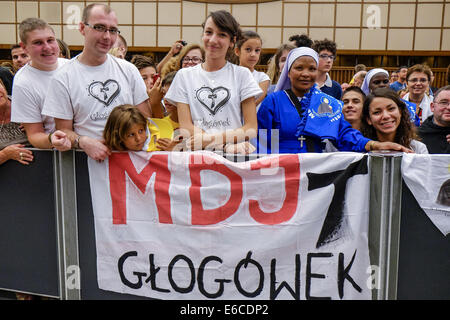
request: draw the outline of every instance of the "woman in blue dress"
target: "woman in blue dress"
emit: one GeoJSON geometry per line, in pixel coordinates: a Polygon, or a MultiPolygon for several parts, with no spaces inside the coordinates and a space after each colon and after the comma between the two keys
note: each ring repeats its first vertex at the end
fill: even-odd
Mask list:
{"type": "Polygon", "coordinates": [[[318,54],[312,48],[301,47],[290,51],[278,82],[275,91],[266,97],[257,113],[258,125],[258,153],[289,153],[322,152],[325,147],[325,141],[329,140],[339,151],[350,151],[361,152],[375,150],[396,150],[406,152],[412,151],[396,143],[374,141],[364,137],[358,130],[353,129],[349,123],[344,119],[342,112],[342,102],[326,94],[322,93],[315,83],[317,78],[318,54]]]}

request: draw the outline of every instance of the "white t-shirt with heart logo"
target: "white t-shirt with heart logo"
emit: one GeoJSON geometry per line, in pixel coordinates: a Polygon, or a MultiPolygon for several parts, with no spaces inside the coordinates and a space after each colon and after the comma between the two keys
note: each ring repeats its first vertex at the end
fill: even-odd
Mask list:
{"type": "Polygon", "coordinates": [[[194,125],[208,133],[219,132],[236,129],[243,126],[243,120],[241,108],[241,102],[251,97],[255,97],[262,93],[262,91],[247,68],[235,65],[231,63],[227,62],[223,68],[217,71],[211,72],[205,71],[200,64],[193,67],[180,69],[177,73],[165,97],[165,99],[175,105],[177,102],[189,105],[192,119],[194,125]]]}
{"type": "Polygon", "coordinates": [[[107,59],[101,66],[88,66],[83,64],[75,57],[63,66],[53,77],[45,101],[42,113],[60,119],[73,120],[74,131],[80,135],[86,135],[94,138],[101,139],[107,119],[113,108],[123,104],[137,105],[148,99],[145,83],[136,67],[128,61],[114,57],[108,54],[107,59]]]}

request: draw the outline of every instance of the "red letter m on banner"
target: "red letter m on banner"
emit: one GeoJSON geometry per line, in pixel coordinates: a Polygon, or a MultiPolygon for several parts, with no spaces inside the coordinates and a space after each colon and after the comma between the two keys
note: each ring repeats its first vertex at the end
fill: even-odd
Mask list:
{"type": "Polygon", "coordinates": [[[147,184],[154,173],[156,174],[154,186],[156,202],[160,223],[172,223],[170,208],[169,186],[170,184],[171,174],[168,168],[168,155],[152,155],[148,163],[140,173],[138,173],[130,158],[128,153],[113,153],[109,158],[109,168],[110,190],[112,202],[113,220],[113,224],[126,224],[127,220],[126,211],[127,211],[126,194],[126,179],[125,172],[141,192],[145,193],[147,184]]]}

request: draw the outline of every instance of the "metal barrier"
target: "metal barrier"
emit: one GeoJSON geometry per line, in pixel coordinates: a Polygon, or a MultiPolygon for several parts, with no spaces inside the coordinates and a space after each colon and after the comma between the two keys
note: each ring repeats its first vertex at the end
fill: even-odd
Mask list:
{"type": "Polygon", "coordinates": [[[377,300],[391,300],[397,298],[397,277],[399,253],[399,242],[401,207],[401,173],[400,169],[401,159],[401,153],[384,154],[382,153],[375,153],[370,156],[371,162],[370,178],[371,184],[370,192],[369,219],[369,250],[371,265],[379,266],[378,275],[378,287],[372,291],[372,299],[377,300]]]}
{"type": "MultiPolygon", "coordinates": [[[[63,152],[32,149],[36,160],[28,167],[11,160],[0,166],[0,238],[0,289],[71,300],[88,299],[148,299],[131,295],[121,294],[100,290],[97,284],[96,256],[94,223],[86,155],[78,151],[63,152]]],[[[402,155],[397,153],[370,153],[369,162],[371,185],[370,189],[369,246],[371,265],[378,266],[378,285],[373,291],[372,298],[377,300],[410,299],[425,298],[450,299],[450,285],[447,280],[450,269],[450,241],[435,229],[417,204],[402,180],[400,170],[402,155]],[[427,269],[434,270],[426,275],[427,283],[423,283],[420,273],[427,269]],[[421,255],[427,256],[429,261],[420,260],[421,255]],[[411,260],[415,260],[415,266],[410,266],[411,260]],[[407,202],[406,210],[403,202],[405,198],[407,202]],[[415,244],[420,241],[420,248],[415,244]]],[[[230,160],[243,161],[260,156],[254,155],[249,157],[232,156],[230,160]]]]}

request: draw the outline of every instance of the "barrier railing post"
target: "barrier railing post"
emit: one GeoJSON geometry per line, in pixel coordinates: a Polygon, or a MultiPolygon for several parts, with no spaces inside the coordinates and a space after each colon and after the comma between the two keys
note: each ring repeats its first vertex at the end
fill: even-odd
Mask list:
{"type": "Polygon", "coordinates": [[[77,218],[75,172],[75,155],[73,150],[64,152],[55,152],[56,163],[55,168],[56,180],[57,220],[59,263],[59,274],[60,298],[63,300],[81,300],[80,283],[79,257],[78,246],[78,235],[77,218]]]}
{"type": "Polygon", "coordinates": [[[376,282],[372,290],[372,300],[395,300],[397,296],[398,265],[399,252],[401,209],[401,188],[402,184],[401,171],[401,165],[402,153],[370,153],[370,182],[369,229],[368,235],[370,259],[372,267],[374,267],[376,282]]]}

